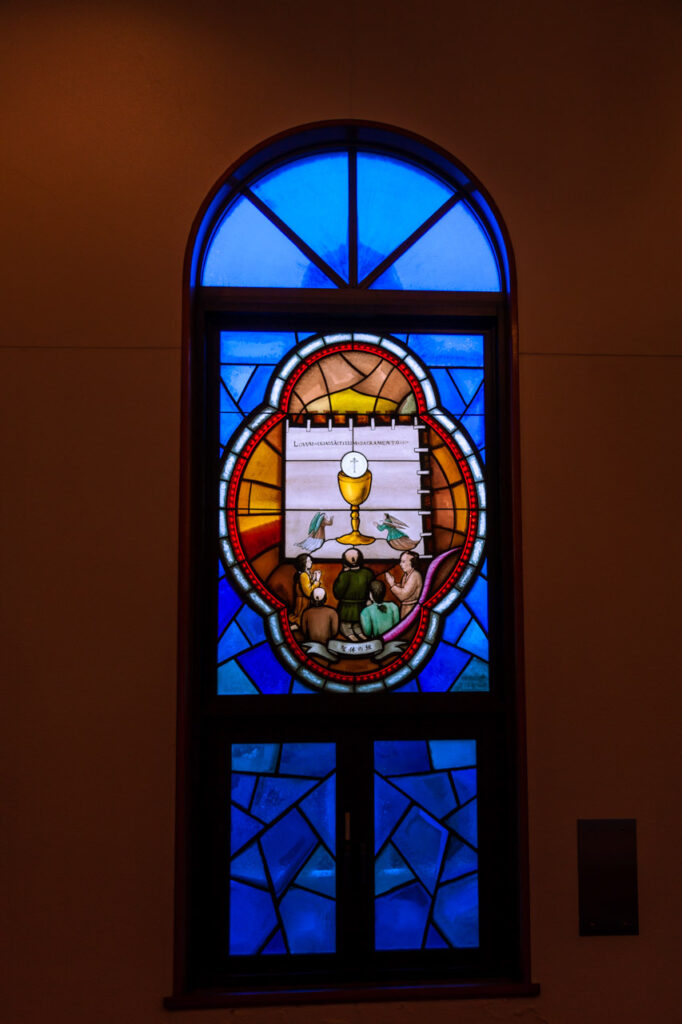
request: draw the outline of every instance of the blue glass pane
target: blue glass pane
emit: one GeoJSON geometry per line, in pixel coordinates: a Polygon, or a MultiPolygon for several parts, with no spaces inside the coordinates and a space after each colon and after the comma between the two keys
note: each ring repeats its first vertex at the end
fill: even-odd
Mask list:
{"type": "Polygon", "coordinates": [[[231,877],[242,881],[259,885],[268,888],[268,882],[262,858],[257,843],[253,843],[241,854],[232,860],[230,873],[231,877]]]}
{"type": "Polygon", "coordinates": [[[211,240],[202,271],[201,284],[208,286],[306,287],[313,288],[334,287],[333,283],[265,216],[247,198],[240,198],[230,209],[211,240]]]}
{"type": "Polygon", "coordinates": [[[402,693],[413,692],[419,692],[419,688],[416,681],[414,679],[404,685],[396,687],[394,692],[398,691],[402,693]]]}
{"type": "Polygon", "coordinates": [[[235,402],[239,401],[250,379],[256,368],[255,365],[241,365],[240,364],[223,366],[221,376],[227,390],[235,402]]]}
{"type": "Polygon", "coordinates": [[[236,622],[232,622],[220,639],[218,645],[218,661],[220,662],[228,659],[250,647],[250,643],[239,628],[236,622]]]}
{"type": "Polygon", "coordinates": [[[254,193],[264,202],[304,241],[347,281],[348,279],[348,158],[346,153],[334,153],[296,160],[270,173],[251,186],[254,193]]]}
{"type": "Polygon", "coordinates": [[[458,678],[452,689],[456,691],[487,691],[489,688],[489,667],[487,663],[476,658],[472,659],[458,678]]]}
{"type": "Polygon", "coordinates": [[[488,655],[488,638],[473,618],[468,627],[458,641],[458,646],[482,659],[487,659],[488,655]]]}
{"type": "Polygon", "coordinates": [[[251,695],[260,693],[255,686],[248,678],[235,660],[230,660],[219,666],[217,676],[217,691],[218,695],[251,695]]]}
{"type": "Polygon", "coordinates": [[[220,444],[223,448],[227,445],[235,431],[241,425],[243,417],[237,413],[222,413],[220,416],[220,444]]]}
{"type": "Polygon", "coordinates": [[[410,774],[425,771],[429,771],[431,767],[428,756],[426,741],[376,741],[374,747],[375,770],[384,775],[410,774]]]}
{"type": "Polygon", "coordinates": [[[465,403],[455,386],[447,371],[443,369],[434,369],[432,373],[438,392],[440,408],[447,411],[455,416],[459,416],[465,409],[465,403]]]}
{"type": "Polygon", "coordinates": [[[249,413],[264,400],[273,371],[270,366],[262,366],[257,368],[250,380],[240,400],[240,407],[244,413],[249,413]]]}
{"type": "Polygon", "coordinates": [[[446,692],[451,686],[468,660],[468,656],[463,652],[443,642],[437,646],[433,655],[425,667],[421,670],[419,678],[421,690],[431,692],[446,692]]]}
{"type": "Polygon", "coordinates": [[[485,445],[485,421],[483,416],[465,414],[461,419],[462,424],[470,436],[476,447],[481,450],[485,445]]]}
{"type": "Polygon", "coordinates": [[[412,350],[429,365],[447,367],[484,367],[484,335],[444,335],[414,334],[409,336],[409,345],[412,350]]]}
{"type": "Polygon", "coordinates": [[[415,878],[414,874],[393,845],[389,843],[377,858],[375,868],[375,894],[380,895],[415,878]]]}
{"type": "Polygon", "coordinates": [[[230,886],[230,953],[236,955],[246,955],[255,954],[277,924],[277,919],[270,895],[263,891],[233,880],[230,886]]]}
{"type": "Polygon", "coordinates": [[[262,693],[287,693],[290,685],[291,675],[277,660],[270,647],[264,643],[241,655],[239,659],[240,663],[247,673],[254,681],[262,693]]]}
{"type": "Polygon", "coordinates": [[[241,774],[233,771],[231,781],[231,799],[245,810],[248,810],[250,802],[256,782],[255,776],[241,774]]]}
{"type": "Polygon", "coordinates": [[[219,581],[218,588],[218,634],[220,635],[224,630],[227,624],[239,607],[241,600],[224,577],[219,581]]]}
{"type": "Polygon", "coordinates": [[[404,777],[393,780],[394,784],[429,812],[437,818],[443,818],[456,808],[455,797],[449,775],[445,772],[435,772],[428,775],[404,777]]]}
{"type": "Polygon", "coordinates": [[[257,834],[263,829],[261,822],[257,821],[234,805],[231,808],[231,830],[230,847],[233,853],[237,853],[257,834]]]}
{"type": "Polygon", "coordinates": [[[478,946],[478,881],[475,875],[448,884],[441,887],[436,897],[434,911],[434,921],[455,948],[469,948],[478,946]]]}
{"type": "Polygon", "coordinates": [[[291,692],[297,694],[310,694],[315,692],[308,687],[301,683],[297,680],[293,680],[293,684],[291,688],[291,692]]]}
{"type": "Polygon", "coordinates": [[[275,771],[279,754],[280,745],[276,743],[240,743],[232,745],[232,771],[256,773],[270,773],[275,771]]]}
{"type": "Polygon", "coordinates": [[[358,230],[358,275],[361,280],[414,231],[452,195],[452,189],[429,174],[404,161],[377,154],[359,153],[357,160],[358,230]]]}
{"type": "Polygon", "coordinates": [[[449,948],[448,943],[444,941],[437,931],[433,926],[430,926],[427,935],[427,939],[424,947],[428,949],[449,948]]]}
{"type": "Polygon", "coordinates": [[[430,892],[434,891],[448,837],[447,831],[425,812],[413,806],[409,813],[394,833],[393,840],[397,848],[430,892]]]}
{"type": "Polygon", "coordinates": [[[474,799],[446,819],[448,826],[473,846],[477,847],[477,800],[474,799]]]}
{"type": "Polygon", "coordinates": [[[465,602],[483,627],[486,631],[488,627],[488,593],[487,582],[483,577],[479,576],[465,597],[465,602]]]}
{"type": "Polygon", "coordinates": [[[238,414],[239,410],[228,390],[222,382],[220,389],[220,412],[225,413],[238,414]]]}
{"type": "Polygon", "coordinates": [[[478,855],[471,847],[462,842],[456,836],[450,836],[447,848],[445,862],[440,882],[444,883],[468,873],[477,870],[478,862],[478,855]]]}
{"type": "Polygon", "coordinates": [[[298,810],[294,809],[264,833],[261,842],[275,890],[278,894],[283,891],[298,872],[318,842],[298,810]]]}
{"type": "Polygon", "coordinates": [[[447,769],[474,766],[476,762],[476,740],[460,739],[454,740],[433,740],[428,742],[435,769],[447,769]]]}
{"type": "Polygon", "coordinates": [[[370,288],[377,289],[395,286],[396,275],[401,288],[410,289],[466,291],[500,291],[500,281],[496,259],[491,245],[482,227],[465,202],[460,202],[446,214],[423,236],[416,241],[370,288]]]}
{"type": "Polygon", "coordinates": [[[220,332],[221,363],[269,364],[274,365],[281,361],[296,345],[296,335],[292,332],[267,332],[224,331],[220,332]]]}
{"type": "Polygon", "coordinates": [[[335,862],[325,848],[320,845],[313,854],[296,878],[296,884],[331,897],[335,896],[336,884],[336,875],[335,862]]]}
{"type": "Polygon", "coordinates": [[[263,949],[263,954],[283,954],[287,952],[286,946],[284,940],[281,929],[278,929],[274,936],[263,949]]]}
{"type": "Polygon", "coordinates": [[[279,909],[285,928],[291,953],[330,953],[335,951],[335,901],[301,889],[291,888],[281,900],[279,909]]]}
{"type": "Polygon", "coordinates": [[[374,817],[375,839],[375,851],[381,847],[392,831],[398,821],[409,805],[409,800],[402,794],[379,777],[375,777],[375,794],[374,817]]]}
{"type": "Polygon", "coordinates": [[[259,779],[253,803],[251,807],[251,814],[261,820],[269,823],[281,814],[315,784],[314,781],[282,777],[264,777],[259,779]]]}
{"type": "Polygon", "coordinates": [[[308,819],[330,851],[334,854],[336,833],[335,822],[336,805],[335,792],[335,778],[331,777],[321,784],[307,797],[301,803],[301,808],[308,819]]]}
{"type": "Polygon", "coordinates": [[[456,770],[451,773],[451,777],[455,787],[459,803],[463,804],[476,795],[477,788],[476,773],[476,768],[462,769],[456,770]]]}
{"type": "Polygon", "coordinates": [[[255,644],[265,639],[265,631],[262,617],[254,610],[245,604],[236,618],[241,629],[250,641],[255,644]]]}
{"type": "Polygon", "coordinates": [[[394,892],[378,897],[375,902],[375,945],[378,950],[401,949],[417,949],[422,947],[430,903],[429,895],[417,881],[394,892]]]}
{"type": "Polygon", "coordinates": [[[452,369],[449,372],[457,388],[462,395],[467,405],[472,401],[481,386],[483,382],[483,371],[474,369],[452,369]]]}
{"type": "Polygon", "coordinates": [[[460,603],[446,618],[443,634],[443,639],[453,644],[457,642],[460,636],[472,617],[467,609],[460,603]]]}
{"type": "Polygon", "coordinates": [[[332,771],[335,766],[336,753],[335,744],[331,743],[286,743],[282,746],[281,769],[282,773],[320,778],[332,771]]]}

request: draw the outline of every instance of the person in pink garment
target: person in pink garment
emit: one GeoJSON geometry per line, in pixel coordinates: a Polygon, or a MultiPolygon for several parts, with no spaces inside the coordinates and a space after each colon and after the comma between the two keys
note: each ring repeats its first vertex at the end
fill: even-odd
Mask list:
{"type": "Polygon", "coordinates": [[[418,557],[412,551],[404,551],[399,560],[399,564],[403,574],[399,584],[391,572],[387,571],[385,577],[389,587],[394,596],[400,601],[400,618],[404,619],[413,609],[416,605],[422,590],[423,582],[422,576],[419,570],[419,564],[418,557]]]}

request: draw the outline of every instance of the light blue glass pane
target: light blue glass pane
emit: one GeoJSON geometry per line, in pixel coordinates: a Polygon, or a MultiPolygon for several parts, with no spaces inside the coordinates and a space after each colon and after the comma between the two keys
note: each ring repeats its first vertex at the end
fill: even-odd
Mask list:
{"type": "Polygon", "coordinates": [[[264,202],[304,241],[347,281],[348,279],[348,157],[346,153],[333,153],[296,160],[270,173],[251,186],[253,192],[264,202]]]}
{"type": "Polygon", "coordinates": [[[225,365],[222,369],[221,376],[226,388],[233,400],[238,402],[248,382],[256,367],[253,365],[247,365],[234,364],[232,365],[225,365]]]}
{"type": "Polygon", "coordinates": [[[455,836],[450,836],[448,843],[443,871],[440,880],[441,884],[476,870],[478,866],[478,855],[471,847],[462,842],[455,836]]]}
{"type": "Polygon", "coordinates": [[[239,656],[239,662],[254,681],[262,693],[285,693],[289,691],[291,676],[280,664],[267,644],[262,644],[239,656]]]}
{"type": "Polygon", "coordinates": [[[209,246],[202,273],[201,284],[207,286],[230,286],[327,288],[335,286],[283,233],[246,198],[240,198],[231,208],[217,230],[209,246]]]}
{"type": "Polygon", "coordinates": [[[275,891],[279,894],[284,890],[303,865],[317,844],[317,840],[298,810],[294,809],[268,829],[263,836],[261,842],[275,891]]]}
{"type": "Polygon", "coordinates": [[[251,378],[242,396],[239,404],[243,412],[247,413],[252,411],[256,406],[262,402],[269,391],[269,383],[273,371],[271,367],[267,366],[262,366],[257,368],[255,373],[251,378]]]}
{"type": "Polygon", "coordinates": [[[471,415],[484,416],[485,410],[485,398],[484,389],[480,387],[473,401],[469,406],[466,414],[471,415]]]}
{"type": "Polygon", "coordinates": [[[230,953],[234,955],[254,955],[277,924],[277,919],[270,894],[236,881],[232,881],[230,887],[230,953]]]}
{"type": "Polygon", "coordinates": [[[235,414],[240,412],[233,398],[224,384],[221,384],[220,391],[220,412],[235,414]]]}
{"type": "Polygon", "coordinates": [[[335,766],[336,755],[335,744],[306,742],[307,743],[287,743],[283,744],[280,771],[284,774],[289,774],[320,778],[332,771],[335,766]]]}
{"type": "Polygon", "coordinates": [[[468,660],[468,656],[456,648],[442,641],[437,647],[432,657],[420,673],[419,680],[422,691],[429,692],[444,692],[450,689],[451,685],[457,677],[468,660]]]}
{"type": "Polygon", "coordinates": [[[496,259],[489,241],[482,227],[464,202],[460,202],[443,217],[423,236],[416,241],[370,288],[377,289],[395,286],[395,278],[387,272],[393,270],[399,281],[399,287],[411,290],[500,291],[500,282],[496,259]]]}
{"type": "Polygon", "coordinates": [[[259,885],[268,888],[269,886],[262,858],[257,843],[254,842],[239,855],[232,860],[230,872],[232,878],[245,882],[259,885]]]}
{"type": "Polygon", "coordinates": [[[476,795],[476,789],[477,785],[476,778],[476,768],[469,769],[459,769],[451,772],[451,777],[454,784],[458,800],[460,804],[464,804],[476,795]]]}
{"type": "Polygon", "coordinates": [[[430,949],[445,948],[449,948],[447,942],[445,942],[433,926],[430,926],[427,935],[427,939],[425,944],[425,948],[430,949]]]}
{"type": "Polygon", "coordinates": [[[255,773],[273,773],[276,768],[280,745],[276,743],[240,743],[232,745],[232,771],[255,773]]]}
{"type": "Polygon", "coordinates": [[[243,812],[233,805],[231,808],[231,821],[230,848],[233,853],[237,853],[253,838],[263,829],[262,824],[254,819],[249,815],[243,812]]]}
{"type": "Polygon", "coordinates": [[[478,881],[475,875],[441,886],[435,899],[434,919],[440,930],[445,934],[452,945],[457,948],[470,948],[478,946],[478,881]]]}
{"type": "Polygon", "coordinates": [[[465,628],[471,619],[471,614],[461,603],[446,617],[443,634],[443,639],[452,644],[456,643],[465,628]]]}
{"type": "Polygon", "coordinates": [[[443,369],[434,369],[432,375],[437,387],[439,399],[439,407],[458,417],[465,410],[465,404],[461,396],[455,387],[447,371],[443,369]]]}
{"type": "Polygon", "coordinates": [[[433,740],[428,742],[435,769],[449,769],[476,765],[476,740],[457,739],[455,740],[433,740]]]}
{"type": "Polygon", "coordinates": [[[247,811],[252,796],[256,781],[256,777],[251,775],[244,775],[237,772],[233,772],[231,780],[231,799],[235,802],[243,807],[247,811]]]}
{"type": "Polygon", "coordinates": [[[253,803],[251,807],[251,814],[261,820],[269,823],[282,813],[314,785],[315,781],[278,777],[264,777],[259,779],[253,803]]]}
{"type": "Polygon", "coordinates": [[[483,371],[474,369],[451,369],[449,372],[458,389],[462,395],[467,405],[471,402],[481,386],[483,382],[483,371]]]}
{"type": "Polygon", "coordinates": [[[239,628],[236,622],[232,622],[227,629],[221,638],[218,645],[218,661],[221,662],[228,659],[250,647],[250,643],[239,628]]]}
{"type": "Polygon", "coordinates": [[[265,639],[265,631],[263,621],[260,615],[249,606],[245,604],[237,615],[236,619],[241,629],[252,643],[255,644],[265,639]]]}
{"type": "Polygon", "coordinates": [[[294,332],[221,331],[220,335],[221,363],[267,364],[276,365],[296,345],[296,337],[294,332]]]}
{"type": "Polygon", "coordinates": [[[479,576],[467,594],[465,599],[465,603],[475,615],[482,627],[487,631],[488,625],[488,591],[487,582],[484,577],[479,576]]]}
{"type": "Polygon", "coordinates": [[[239,607],[241,600],[230,585],[224,576],[219,582],[218,587],[218,634],[220,635],[224,630],[228,623],[239,607]]]}
{"type": "Polygon", "coordinates": [[[489,690],[489,667],[487,663],[473,657],[452,688],[453,691],[485,691],[489,690]]]}
{"type": "Polygon", "coordinates": [[[383,155],[359,153],[357,159],[358,226],[358,277],[362,279],[413,232],[453,194],[450,188],[431,175],[407,162],[383,155]]]}
{"type": "Polygon", "coordinates": [[[380,848],[393,829],[400,818],[409,805],[409,800],[402,794],[379,777],[375,775],[375,784],[374,795],[375,799],[374,810],[375,852],[380,848]]]}
{"type": "Polygon", "coordinates": [[[375,866],[375,894],[380,895],[415,878],[414,874],[393,845],[389,843],[377,858],[375,866]]]}
{"type": "Polygon", "coordinates": [[[287,951],[281,929],[278,929],[274,936],[264,948],[262,952],[267,955],[274,954],[285,954],[287,951]]]}
{"type": "Polygon", "coordinates": [[[417,881],[404,888],[377,898],[375,902],[375,946],[377,950],[402,949],[420,949],[422,945],[430,903],[430,898],[426,891],[417,881]]]}
{"type": "Polygon", "coordinates": [[[235,695],[258,694],[259,692],[252,682],[247,677],[235,660],[230,660],[219,666],[217,676],[217,691],[218,695],[235,695]]]}
{"type": "Polygon", "coordinates": [[[291,953],[301,954],[310,953],[331,953],[335,951],[335,901],[301,889],[291,888],[281,900],[279,909],[285,928],[291,953]]]}
{"type": "Polygon", "coordinates": [[[485,420],[484,416],[465,414],[460,421],[468,433],[477,449],[482,449],[485,444],[485,420]]]}
{"type": "Polygon", "coordinates": [[[488,638],[474,619],[473,619],[458,642],[459,647],[484,660],[488,659],[488,638]]]}
{"type": "Polygon", "coordinates": [[[335,863],[333,859],[324,847],[320,844],[296,878],[296,884],[327,896],[334,897],[336,888],[335,863]]]}
{"type": "Polygon", "coordinates": [[[435,772],[425,776],[411,776],[393,779],[393,783],[436,818],[443,818],[456,808],[455,796],[447,772],[435,772]]]}
{"type": "Polygon", "coordinates": [[[447,367],[484,367],[484,335],[446,335],[414,334],[409,336],[409,346],[427,365],[447,367]]]}
{"type": "Polygon", "coordinates": [[[243,416],[238,413],[222,413],[220,416],[220,444],[223,448],[227,445],[235,431],[239,427],[243,421],[243,416]]]}
{"type": "Polygon", "coordinates": [[[473,846],[477,847],[477,800],[475,799],[455,812],[446,819],[447,825],[459,835],[473,846]]]}
{"type": "Polygon", "coordinates": [[[375,769],[383,775],[401,775],[427,771],[431,769],[425,741],[391,741],[376,741],[374,747],[375,769]]]}
{"type": "Polygon", "coordinates": [[[425,812],[415,806],[410,811],[393,835],[393,841],[399,851],[419,877],[421,881],[430,892],[434,891],[446,845],[448,836],[447,831],[425,812]]]}
{"type": "Polygon", "coordinates": [[[336,829],[335,825],[336,809],[336,792],[335,777],[331,776],[302,801],[300,806],[307,818],[329,850],[334,854],[336,843],[336,829]]]}

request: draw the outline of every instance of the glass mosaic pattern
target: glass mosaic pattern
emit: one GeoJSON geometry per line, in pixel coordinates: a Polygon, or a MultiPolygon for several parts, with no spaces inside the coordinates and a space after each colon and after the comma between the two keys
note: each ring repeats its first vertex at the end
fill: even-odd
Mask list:
{"type": "Polygon", "coordinates": [[[230,860],[230,953],[236,955],[333,953],[336,947],[336,774],[336,751],[333,743],[300,742],[296,743],[242,743],[232,745],[230,860]]]}
{"type": "Polygon", "coordinates": [[[476,741],[460,740],[378,741],[374,744],[375,769],[374,798],[375,860],[375,946],[377,950],[409,950],[477,947],[479,939],[476,741]]]}

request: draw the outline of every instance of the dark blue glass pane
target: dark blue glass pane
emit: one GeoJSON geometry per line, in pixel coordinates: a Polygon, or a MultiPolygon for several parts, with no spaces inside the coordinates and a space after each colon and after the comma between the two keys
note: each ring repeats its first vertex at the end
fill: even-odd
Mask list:
{"type": "MultiPolygon", "coordinates": [[[[236,363],[251,364],[249,376],[254,364],[277,364],[296,345],[296,335],[292,332],[222,331],[220,334],[221,362],[232,364],[236,363]]],[[[241,389],[247,384],[245,380],[241,389]]]]}
{"type": "Polygon", "coordinates": [[[324,847],[320,844],[296,878],[297,885],[331,897],[335,896],[336,884],[335,862],[324,847]]]}
{"type": "Polygon", "coordinates": [[[234,955],[254,955],[278,923],[271,897],[268,893],[233,880],[230,886],[230,953],[234,955]]]}
{"type": "Polygon", "coordinates": [[[473,400],[483,382],[483,370],[471,369],[451,369],[449,372],[458,390],[462,395],[467,405],[473,400]]]}
{"type": "Polygon", "coordinates": [[[404,685],[396,687],[394,692],[398,691],[402,693],[413,692],[419,692],[419,688],[416,681],[414,679],[404,685]]]}
{"type": "MultiPolygon", "coordinates": [[[[447,335],[413,334],[409,336],[409,347],[430,366],[457,367],[484,367],[484,335],[447,335]]],[[[468,398],[469,402],[476,390],[468,398]]]]}
{"type": "Polygon", "coordinates": [[[375,894],[380,895],[415,878],[414,874],[393,845],[389,843],[377,858],[375,868],[375,894]]]}
{"type": "Polygon", "coordinates": [[[457,739],[455,740],[434,740],[428,742],[433,762],[435,769],[446,769],[474,766],[476,762],[476,741],[466,739],[457,739]]]}
{"type": "Polygon", "coordinates": [[[432,374],[438,390],[440,408],[447,411],[453,415],[458,416],[465,410],[465,404],[448,373],[445,369],[434,369],[432,374]]]}
{"type": "Polygon", "coordinates": [[[448,948],[448,944],[442,938],[434,927],[430,925],[427,935],[427,939],[425,945],[426,949],[448,948]]]}
{"type": "Polygon", "coordinates": [[[282,899],[279,908],[286,932],[291,953],[330,953],[335,951],[335,901],[307,891],[292,887],[282,899]]]}
{"type": "Polygon", "coordinates": [[[472,620],[458,641],[458,646],[472,654],[484,660],[488,659],[488,638],[474,619],[472,620]]]}
{"type": "Polygon", "coordinates": [[[285,954],[287,951],[281,929],[278,929],[274,936],[263,949],[263,954],[285,954]]]}
{"type": "Polygon", "coordinates": [[[245,882],[259,885],[268,888],[268,882],[262,858],[256,841],[245,849],[243,853],[233,859],[230,872],[232,878],[245,882]]]}
{"type": "Polygon", "coordinates": [[[249,381],[256,369],[255,365],[248,364],[244,365],[235,364],[223,366],[221,376],[226,388],[234,402],[239,402],[244,391],[249,381]]]}
{"type": "Polygon", "coordinates": [[[441,886],[436,897],[434,911],[434,921],[455,948],[469,948],[478,946],[478,883],[475,875],[441,886]]]}
{"type": "Polygon", "coordinates": [[[232,622],[220,639],[218,645],[218,661],[220,662],[228,659],[250,647],[250,643],[239,628],[236,622],[232,622]]]}
{"type": "Polygon", "coordinates": [[[247,673],[254,681],[262,693],[288,693],[290,685],[291,675],[277,660],[270,647],[266,644],[262,644],[241,655],[239,659],[240,663],[247,673]]]}
{"type": "Polygon", "coordinates": [[[348,158],[346,153],[331,153],[294,161],[260,179],[251,189],[264,202],[304,241],[344,278],[348,280],[348,158]]]}
{"type": "Polygon", "coordinates": [[[281,773],[321,778],[334,769],[336,756],[334,743],[308,743],[283,743],[281,762],[281,773]]]}
{"type": "Polygon", "coordinates": [[[434,891],[448,837],[447,831],[432,818],[419,808],[413,807],[393,835],[393,841],[399,851],[417,874],[422,882],[430,892],[434,891]]]}
{"type": "Polygon", "coordinates": [[[251,775],[244,775],[233,771],[231,781],[231,799],[245,810],[248,810],[250,802],[256,782],[256,777],[251,775]]]}
{"type": "Polygon", "coordinates": [[[477,847],[477,800],[474,799],[446,819],[448,826],[473,846],[477,847]]]}
{"type": "Polygon", "coordinates": [[[302,694],[310,694],[315,692],[308,687],[296,680],[294,680],[291,689],[291,693],[302,694]]]}
{"type": "Polygon", "coordinates": [[[446,617],[443,635],[443,639],[450,643],[455,644],[470,620],[471,616],[467,609],[461,603],[446,617]]]}
{"type": "Polygon", "coordinates": [[[422,947],[430,902],[429,895],[417,881],[403,888],[377,898],[375,902],[375,944],[377,950],[402,949],[418,949],[422,947]]]}
{"type": "Polygon", "coordinates": [[[233,853],[237,853],[257,834],[262,830],[263,826],[261,822],[257,821],[247,814],[243,812],[237,807],[233,805],[231,809],[231,819],[230,848],[233,853]]]}
{"type": "Polygon", "coordinates": [[[375,776],[375,802],[374,809],[375,851],[379,849],[390,834],[398,821],[409,805],[409,800],[392,786],[379,777],[375,776]]]}
{"type": "Polygon", "coordinates": [[[468,655],[442,641],[437,647],[433,655],[427,664],[420,672],[419,680],[422,691],[435,692],[443,692],[448,691],[468,660],[468,655]]]}
{"type": "Polygon", "coordinates": [[[219,581],[218,588],[218,634],[220,635],[224,630],[227,624],[240,606],[241,600],[224,577],[219,581]]]}
{"type": "Polygon", "coordinates": [[[476,769],[471,767],[470,769],[461,769],[451,772],[451,778],[456,791],[459,804],[463,804],[467,802],[476,795],[477,790],[476,769]]]}
{"type": "Polygon", "coordinates": [[[235,660],[230,660],[219,666],[217,676],[217,691],[218,695],[235,695],[258,694],[259,692],[255,686],[248,678],[235,660]]]}
{"type": "Polygon", "coordinates": [[[314,780],[309,780],[281,777],[266,777],[259,779],[253,803],[251,807],[251,814],[261,820],[269,823],[282,813],[314,785],[314,780]]]}
{"type": "Polygon", "coordinates": [[[487,582],[483,577],[479,576],[467,594],[465,600],[466,604],[475,615],[482,627],[487,630],[488,626],[488,593],[487,582]]]}
{"type": "Polygon", "coordinates": [[[447,772],[435,772],[425,776],[412,776],[393,779],[394,784],[429,812],[437,818],[443,818],[454,810],[456,806],[454,792],[447,772]]]}
{"type": "Polygon", "coordinates": [[[404,161],[377,154],[359,153],[357,161],[358,223],[358,275],[361,280],[415,230],[452,195],[452,190],[433,176],[404,161]]]}
{"type": "Polygon", "coordinates": [[[254,644],[258,643],[265,639],[265,631],[262,617],[254,610],[245,604],[237,616],[237,621],[240,627],[249,640],[254,644]]]}
{"type": "Polygon", "coordinates": [[[487,663],[476,658],[472,658],[469,663],[461,674],[452,688],[453,690],[470,691],[487,691],[489,688],[489,667],[487,663]]]}
{"type": "Polygon", "coordinates": [[[450,836],[448,843],[443,871],[440,882],[444,883],[458,877],[476,870],[478,866],[478,855],[471,847],[462,842],[456,836],[450,836]]]}
{"type": "Polygon", "coordinates": [[[307,797],[301,803],[301,808],[306,816],[330,851],[335,853],[335,846],[336,830],[335,826],[336,806],[335,794],[336,794],[335,778],[332,776],[320,785],[307,797]]]}
{"type": "Polygon", "coordinates": [[[496,258],[486,234],[466,203],[460,202],[388,268],[395,274],[384,273],[370,288],[377,289],[394,286],[396,274],[401,288],[412,289],[467,291],[500,291],[500,281],[496,258]]]}
{"type": "Polygon", "coordinates": [[[270,773],[275,771],[279,754],[280,745],[276,743],[238,743],[232,745],[232,759],[231,763],[233,771],[256,773],[270,773]]]}
{"type": "Polygon", "coordinates": [[[271,878],[276,892],[281,893],[298,872],[318,842],[298,810],[293,809],[282,819],[267,830],[261,840],[271,878]]]}
{"type": "Polygon", "coordinates": [[[270,366],[262,366],[257,368],[250,380],[239,402],[241,408],[244,413],[249,413],[264,400],[273,371],[270,366]]]}
{"type": "Polygon", "coordinates": [[[430,770],[431,766],[429,761],[426,741],[392,741],[376,741],[374,747],[375,769],[383,775],[411,774],[430,770]]]}
{"type": "Polygon", "coordinates": [[[247,198],[240,198],[230,209],[211,240],[202,271],[201,284],[208,286],[313,287],[334,287],[333,283],[266,217],[247,198]]]}

